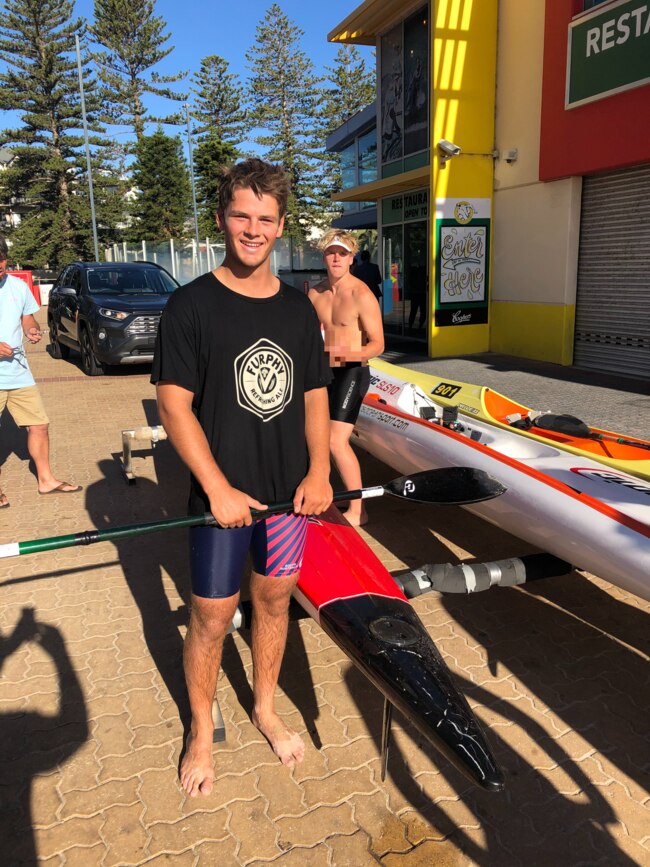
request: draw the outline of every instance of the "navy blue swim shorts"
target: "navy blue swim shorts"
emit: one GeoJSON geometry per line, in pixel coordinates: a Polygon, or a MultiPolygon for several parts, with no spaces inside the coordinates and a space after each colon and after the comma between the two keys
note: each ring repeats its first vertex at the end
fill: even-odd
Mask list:
{"type": "Polygon", "coordinates": [[[274,577],[284,577],[300,571],[306,542],[308,520],[307,516],[292,514],[272,515],[241,528],[197,527],[190,529],[190,560],[192,591],[194,595],[207,598],[227,598],[239,592],[246,556],[250,550],[254,570],[259,574],[274,577]]]}

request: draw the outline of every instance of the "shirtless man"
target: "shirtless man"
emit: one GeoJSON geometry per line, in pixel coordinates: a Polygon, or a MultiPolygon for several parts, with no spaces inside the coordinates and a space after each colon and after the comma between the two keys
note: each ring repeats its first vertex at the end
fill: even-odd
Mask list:
{"type": "Polygon", "coordinates": [[[217,221],[225,236],[226,253],[223,265],[175,291],[162,315],[152,374],[162,424],[192,475],[189,510],[193,514],[211,512],[220,526],[190,529],[191,617],[184,648],[184,666],[192,717],[180,774],[181,785],[190,796],[210,794],[214,781],[212,708],[224,640],[238,603],[241,576],[249,550],[254,564],[250,586],[252,601],[253,721],[284,765],[291,768],[304,757],[304,742],[276,713],[274,699],[287,633],[289,600],[298,579],[306,539],[307,515],[322,513],[331,503],[327,385],[331,377],[316,314],[305,296],[270,273],[270,254],[282,233],[289,188],[283,169],[254,158],[238,163],[221,175],[217,221]],[[250,511],[275,502],[293,501],[294,512],[254,521],[250,511]]]}
{"type": "MultiPolygon", "coordinates": [[[[309,296],[315,308],[324,331],[325,348],[332,368],[333,379],[329,387],[330,422],[330,450],[342,480],[348,491],[362,488],[360,465],[349,441],[370,381],[368,360],[384,352],[384,342],[382,318],[377,299],[367,285],[349,272],[359,245],[354,236],[343,231],[329,230],[320,244],[327,270],[327,279],[310,290],[309,296]]],[[[345,518],[355,527],[367,522],[367,517],[362,499],[350,502],[345,518]]]]}

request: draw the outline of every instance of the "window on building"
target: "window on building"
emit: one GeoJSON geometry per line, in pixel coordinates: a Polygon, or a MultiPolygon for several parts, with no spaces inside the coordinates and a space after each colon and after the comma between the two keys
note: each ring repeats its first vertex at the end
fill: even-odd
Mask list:
{"type": "Polygon", "coordinates": [[[374,128],[358,138],[359,183],[364,184],[374,182],[377,178],[377,135],[376,128],[374,128]]]}
{"type": "Polygon", "coordinates": [[[424,150],[428,143],[428,31],[427,10],[424,8],[407,19],[404,23],[404,155],[424,150]]]}
{"type": "MultiPolygon", "coordinates": [[[[341,185],[343,190],[349,189],[357,185],[357,166],[356,141],[354,141],[343,149],[340,153],[341,185]]],[[[347,202],[343,204],[343,210],[346,212],[358,209],[358,203],[354,202],[347,202]]]]}
{"type": "Polygon", "coordinates": [[[385,164],[426,149],[428,144],[429,95],[428,8],[424,6],[381,38],[380,83],[381,92],[380,111],[381,162],[385,164]]]}
{"type": "Polygon", "coordinates": [[[402,99],[403,65],[403,44],[402,23],[381,38],[381,157],[383,164],[402,157],[403,103],[402,99]]]}

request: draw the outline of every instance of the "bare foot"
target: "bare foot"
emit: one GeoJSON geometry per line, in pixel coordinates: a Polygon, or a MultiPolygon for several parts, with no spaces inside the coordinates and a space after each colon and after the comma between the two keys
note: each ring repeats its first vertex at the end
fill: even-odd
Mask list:
{"type": "Polygon", "coordinates": [[[356,527],[365,525],[368,521],[368,516],[366,511],[364,510],[359,513],[358,512],[354,512],[350,509],[345,510],[343,515],[350,525],[356,527]]]}
{"type": "Polygon", "coordinates": [[[214,765],[212,755],[212,738],[204,742],[199,740],[190,733],[187,738],[185,754],[181,763],[180,774],[180,782],[182,787],[191,797],[195,797],[199,792],[206,796],[210,794],[213,788],[214,780],[214,765]]]}
{"type": "Polygon", "coordinates": [[[255,726],[267,739],[274,752],[285,766],[291,768],[303,761],[305,748],[302,738],[290,728],[276,715],[262,723],[253,712],[252,721],[255,726]]]}

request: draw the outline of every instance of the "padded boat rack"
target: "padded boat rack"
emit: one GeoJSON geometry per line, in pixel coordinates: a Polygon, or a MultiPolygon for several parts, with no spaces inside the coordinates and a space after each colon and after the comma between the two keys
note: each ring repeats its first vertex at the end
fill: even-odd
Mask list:
{"type": "Polygon", "coordinates": [[[122,431],[122,469],[128,484],[135,484],[136,478],[133,471],[132,454],[132,444],[135,442],[148,442],[151,448],[155,448],[157,443],[167,439],[167,435],[161,424],[156,426],[145,426],[134,429],[122,431]]]}

